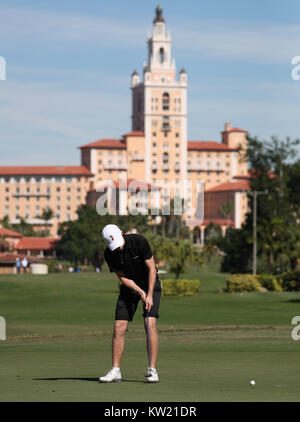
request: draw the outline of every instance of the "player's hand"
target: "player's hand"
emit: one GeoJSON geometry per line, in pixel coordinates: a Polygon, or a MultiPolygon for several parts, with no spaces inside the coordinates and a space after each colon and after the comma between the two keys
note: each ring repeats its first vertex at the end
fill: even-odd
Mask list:
{"type": "Polygon", "coordinates": [[[151,307],[152,309],[153,304],[153,300],[152,296],[148,295],[146,298],[145,305],[145,309],[148,311],[150,311],[151,307]]]}
{"type": "Polygon", "coordinates": [[[146,303],[146,300],[147,296],[144,290],[142,290],[138,293],[140,293],[141,301],[144,303],[146,303]]]}

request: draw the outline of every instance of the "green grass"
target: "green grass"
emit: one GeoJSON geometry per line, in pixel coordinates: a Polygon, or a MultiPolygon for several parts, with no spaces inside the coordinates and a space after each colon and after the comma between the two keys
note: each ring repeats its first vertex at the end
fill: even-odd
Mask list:
{"type": "MultiPolygon", "coordinates": [[[[51,274],[44,276],[18,275],[0,276],[0,314],[7,319],[7,341],[0,341],[0,401],[216,401],[299,401],[300,393],[299,365],[300,361],[300,343],[291,339],[292,317],[299,314],[300,295],[296,293],[261,293],[229,294],[221,292],[225,286],[226,274],[218,273],[218,262],[214,260],[198,272],[190,271],[183,277],[200,279],[200,293],[194,297],[162,297],[160,315],[158,323],[160,343],[158,367],[161,382],[156,385],[146,385],[144,375],[147,366],[145,336],[143,330],[140,306],[126,336],[126,347],[122,364],[123,383],[110,385],[97,383],[99,377],[111,367],[111,337],[118,280],[110,273],[51,274]],[[251,379],[257,380],[255,387],[248,386],[251,379]]],[[[167,278],[171,274],[165,274],[161,277],[167,278]]]]}

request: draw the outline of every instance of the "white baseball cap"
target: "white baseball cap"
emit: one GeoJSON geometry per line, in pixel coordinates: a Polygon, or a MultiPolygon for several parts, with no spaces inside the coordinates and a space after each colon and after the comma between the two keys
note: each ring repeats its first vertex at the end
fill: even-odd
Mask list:
{"type": "Polygon", "coordinates": [[[103,228],[102,232],[102,236],[104,241],[110,250],[113,251],[124,244],[124,240],[122,232],[119,228],[119,227],[113,224],[108,224],[103,228]]]}

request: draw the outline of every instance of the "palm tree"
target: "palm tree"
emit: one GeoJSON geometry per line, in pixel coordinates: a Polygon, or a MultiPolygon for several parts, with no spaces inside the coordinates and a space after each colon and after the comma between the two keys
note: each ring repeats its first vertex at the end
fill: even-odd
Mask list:
{"type": "Polygon", "coordinates": [[[233,210],[233,202],[232,200],[228,200],[226,203],[221,206],[220,205],[219,211],[223,217],[227,219],[227,227],[229,224],[229,219],[230,215],[233,210]]]}
{"type": "Polygon", "coordinates": [[[44,220],[46,229],[45,232],[46,230],[47,235],[49,235],[49,229],[48,231],[49,221],[54,217],[54,213],[53,211],[50,207],[46,207],[48,208],[43,209],[41,216],[37,217],[39,218],[43,220],[44,220]]]}

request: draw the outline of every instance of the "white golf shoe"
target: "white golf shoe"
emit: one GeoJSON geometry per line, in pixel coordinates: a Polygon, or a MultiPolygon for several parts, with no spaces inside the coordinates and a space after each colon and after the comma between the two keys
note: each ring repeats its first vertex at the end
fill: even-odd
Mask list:
{"type": "Polygon", "coordinates": [[[147,382],[152,383],[158,383],[159,381],[158,373],[157,373],[156,369],[151,368],[149,367],[146,374],[145,375],[147,378],[147,382]]]}
{"type": "Polygon", "coordinates": [[[99,378],[99,382],[102,383],[121,382],[122,380],[121,372],[120,369],[114,368],[113,368],[104,376],[99,378]]]}

